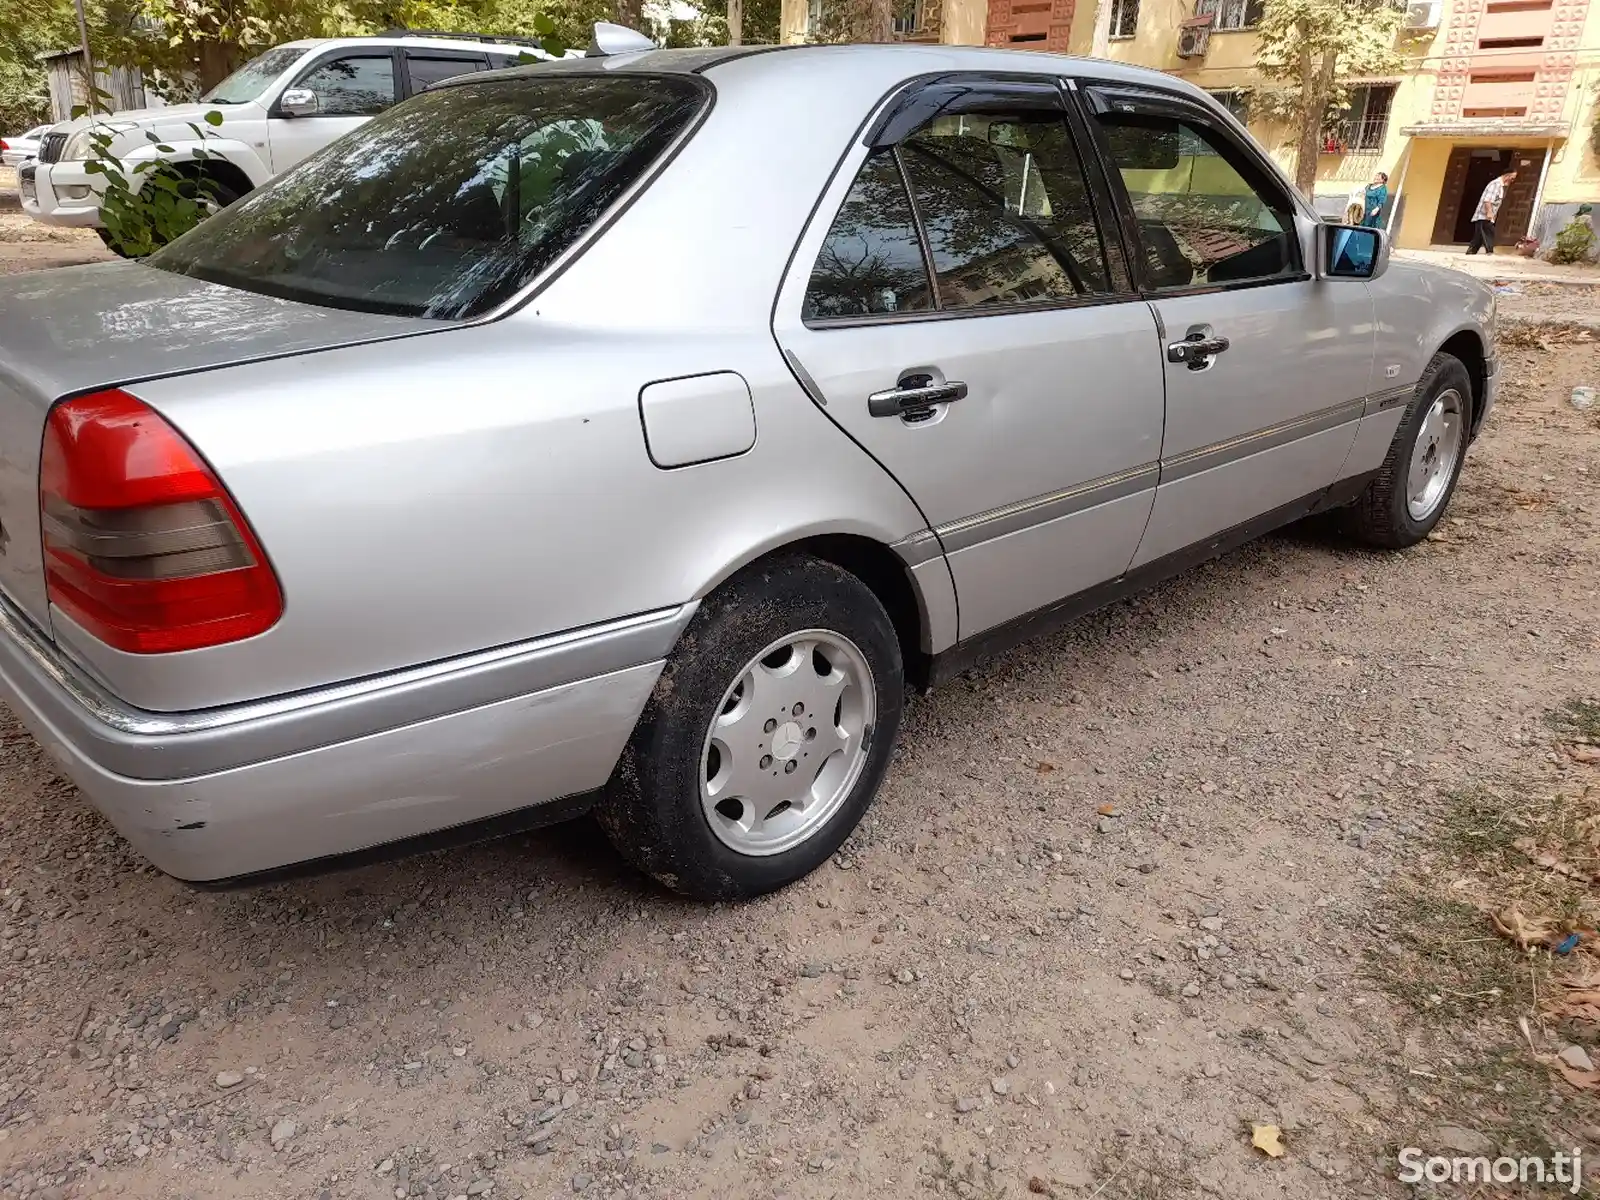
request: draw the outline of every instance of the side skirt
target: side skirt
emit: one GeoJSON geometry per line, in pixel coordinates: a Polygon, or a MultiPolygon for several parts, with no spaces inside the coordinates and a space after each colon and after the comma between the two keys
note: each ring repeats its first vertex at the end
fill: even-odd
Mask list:
{"type": "Polygon", "coordinates": [[[1273,530],[1310,515],[1346,506],[1360,497],[1376,471],[1349,478],[1141,566],[1135,570],[980,633],[930,657],[924,688],[939,686],[963,672],[1032,639],[1056,631],[1080,617],[1145,590],[1162,581],[1229,552],[1273,530]]]}

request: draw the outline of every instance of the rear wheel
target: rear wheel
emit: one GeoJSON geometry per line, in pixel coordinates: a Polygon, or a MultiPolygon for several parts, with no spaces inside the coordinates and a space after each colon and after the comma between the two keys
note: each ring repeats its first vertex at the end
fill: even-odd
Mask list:
{"type": "Polygon", "coordinates": [[[1356,539],[1378,548],[1401,549],[1422,541],[1441,520],[1458,481],[1467,450],[1472,418],[1472,383],[1464,364],[1453,356],[1440,353],[1432,359],[1397,430],[1381,469],[1362,495],[1347,512],[1347,527],[1356,539]]]}
{"type": "Polygon", "coordinates": [[[879,600],[857,577],[821,560],[792,555],[759,564],[706,599],[664,671],[596,814],[617,848],[636,865],[674,890],[709,899],[745,898],[776,890],[810,873],[836,851],[866,812],[885,773],[898,729],[903,701],[903,669],[897,635],[879,600]]]}

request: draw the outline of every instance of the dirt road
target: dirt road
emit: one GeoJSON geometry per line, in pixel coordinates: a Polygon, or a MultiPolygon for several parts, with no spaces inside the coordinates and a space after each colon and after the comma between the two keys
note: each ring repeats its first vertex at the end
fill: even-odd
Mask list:
{"type": "Polygon", "coordinates": [[[1395,885],[1431,858],[1447,796],[1483,778],[1594,769],[1556,765],[1544,713],[1574,696],[1598,696],[1600,414],[1571,410],[1571,386],[1600,383],[1600,350],[1567,343],[1507,349],[1504,396],[1437,539],[1400,556],[1356,553],[1314,529],[1280,534],[1035,644],[913,705],[892,779],[846,853],[804,884],[756,904],[704,907],[668,897],[633,875],[589,826],[244,894],[199,894],[145,869],[9,718],[0,727],[0,1197],[720,1197],[997,1196],[1304,1198],[1409,1196],[1394,1180],[1394,1147],[1488,1139],[1502,1114],[1452,1091],[1467,1043],[1417,1018],[1391,983],[1420,969],[1387,914],[1395,885]],[[1274,1160],[1249,1145],[1252,1124],[1279,1125],[1287,1153],[1274,1160]]]}

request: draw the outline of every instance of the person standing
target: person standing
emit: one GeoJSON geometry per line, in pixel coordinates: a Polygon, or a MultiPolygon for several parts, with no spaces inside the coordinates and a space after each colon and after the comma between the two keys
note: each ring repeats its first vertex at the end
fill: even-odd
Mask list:
{"type": "Polygon", "coordinates": [[[1473,232],[1466,251],[1468,255],[1475,254],[1480,247],[1491,255],[1495,253],[1496,220],[1503,201],[1506,187],[1518,177],[1516,171],[1509,171],[1490,181],[1483,191],[1473,216],[1473,232]]]}
{"type": "Polygon", "coordinates": [[[1376,174],[1372,183],[1366,188],[1363,214],[1360,223],[1363,227],[1374,228],[1382,228],[1389,200],[1389,192],[1387,188],[1388,175],[1381,171],[1376,174]]]}

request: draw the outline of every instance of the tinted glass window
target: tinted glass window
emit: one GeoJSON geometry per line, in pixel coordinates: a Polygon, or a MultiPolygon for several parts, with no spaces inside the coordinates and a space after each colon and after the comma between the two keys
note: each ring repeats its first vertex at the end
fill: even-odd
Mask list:
{"type": "Polygon", "coordinates": [[[267,88],[306,54],[306,46],[278,47],[259,55],[231,74],[201,97],[201,102],[213,104],[232,104],[243,103],[260,98],[267,88]]]}
{"type": "Polygon", "coordinates": [[[487,63],[482,60],[470,60],[455,58],[433,58],[408,55],[406,61],[408,74],[413,92],[419,92],[432,83],[486,69],[487,63]]]}
{"type": "Polygon", "coordinates": [[[1175,119],[1117,113],[1104,118],[1110,154],[1127,188],[1138,220],[1150,286],[1164,289],[1272,278],[1297,272],[1292,213],[1287,197],[1228,138],[1205,126],[1175,119]]]}
{"type": "Polygon", "coordinates": [[[706,93],[691,79],[563,74],[554,78],[485,80],[424,93],[382,115],[221,212],[146,261],[152,266],[258,292],[353,309],[434,317],[466,317],[485,311],[523,286],[582,235],[659,156],[700,110],[706,93]]]}
{"type": "Polygon", "coordinates": [[[396,93],[392,56],[344,57],[328,61],[316,67],[296,83],[294,87],[311,90],[317,97],[319,115],[363,116],[375,114],[394,104],[396,93]]]}
{"type": "Polygon", "coordinates": [[[1081,168],[1063,119],[1054,113],[942,116],[904,142],[900,150],[928,239],[942,308],[952,309],[1067,299],[1109,291],[1106,263],[1081,168]]]}
{"type": "Polygon", "coordinates": [[[925,265],[905,188],[892,151],[877,151],[864,163],[821,249],[808,284],[803,311],[806,318],[832,318],[931,310],[933,306],[925,265]]]}

